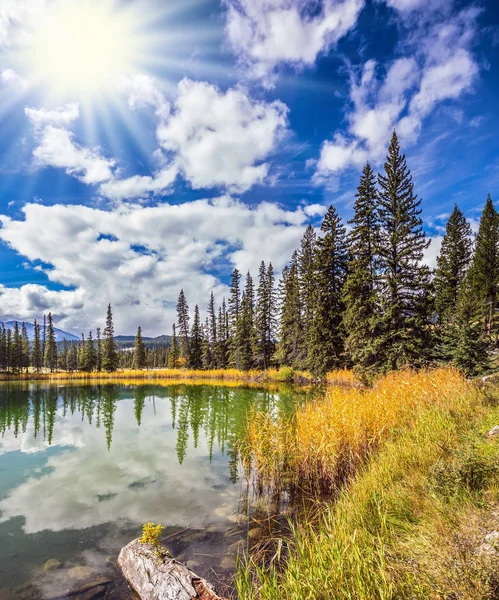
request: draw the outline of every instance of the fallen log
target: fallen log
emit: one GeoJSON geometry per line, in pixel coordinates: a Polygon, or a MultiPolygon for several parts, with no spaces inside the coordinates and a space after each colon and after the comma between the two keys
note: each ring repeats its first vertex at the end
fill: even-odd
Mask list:
{"type": "Polygon", "coordinates": [[[179,562],[158,553],[152,545],[143,543],[136,539],[131,542],[120,551],[117,563],[128,583],[141,600],[226,600],[217,594],[212,585],[179,562]]]}

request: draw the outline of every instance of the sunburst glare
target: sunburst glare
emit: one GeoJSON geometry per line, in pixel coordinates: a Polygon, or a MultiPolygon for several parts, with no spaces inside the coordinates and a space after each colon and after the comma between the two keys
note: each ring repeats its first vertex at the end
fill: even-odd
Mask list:
{"type": "Polygon", "coordinates": [[[120,73],[133,71],[139,68],[141,58],[146,50],[145,35],[140,29],[140,23],[134,10],[120,10],[114,0],[85,0],[77,2],[57,2],[18,39],[17,59],[20,63],[19,68],[24,77],[48,94],[64,100],[70,97],[88,97],[109,91],[120,73]]]}

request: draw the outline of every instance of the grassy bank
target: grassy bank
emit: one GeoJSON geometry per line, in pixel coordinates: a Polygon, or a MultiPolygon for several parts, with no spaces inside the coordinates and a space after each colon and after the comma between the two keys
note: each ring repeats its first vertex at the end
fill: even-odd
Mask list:
{"type": "MultiPolygon", "coordinates": [[[[54,372],[0,373],[0,381],[21,381],[30,380],[53,381],[73,381],[90,382],[131,380],[136,381],[151,380],[155,381],[164,380],[200,380],[213,383],[218,381],[223,382],[229,381],[263,383],[271,382],[303,384],[310,384],[314,382],[313,376],[309,372],[297,371],[287,367],[282,367],[278,369],[256,370],[244,371],[233,369],[197,370],[183,369],[128,369],[109,373],[105,372],[86,372],[78,371],[74,372],[60,371],[54,372]]],[[[329,373],[326,380],[327,384],[352,386],[358,383],[352,372],[345,369],[329,373]]]]}
{"type": "Polygon", "coordinates": [[[250,432],[247,459],[263,487],[273,493],[287,481],[313,494],[307,508],[296,521],[282,551],[263,565],[250,559],[241,562],[236,582],[239,599],[283,600],[328,599],[370,600],[405,599],[490,599],[499,597],[499,560],[493,548],[483,547],[486,535],[499,529],[499,438],[488,439],[484,433],[499,422],[499,408],[495,405],[496,389],[479,390],[451,369],[430,372],[392,374],[368,390],[328,389],[324,397],[298,411],[293,423],[260,417],[250,432]]]}

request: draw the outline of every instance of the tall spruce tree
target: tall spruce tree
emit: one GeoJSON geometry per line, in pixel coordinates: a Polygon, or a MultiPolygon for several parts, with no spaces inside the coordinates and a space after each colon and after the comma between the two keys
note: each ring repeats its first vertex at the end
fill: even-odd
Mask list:
{"type": "Polygon", "coordinates": [[[450,316],[455,310],[457,303],[461,286],[470,263],[472,254],[472,236],[471,227],[456,204],[446,226],[446,232],[442,241],[440,253],[437,259],[437,266],[434,279],[435,307],[439,323],[445,323],[446,317],[450,316]]]}
{"type": "Polygon", "coordinates": [[[26,323],[23,321],[21,329],[21,336],[22,356],[21,367],[28,372],[30,364],[30,343],[27,331],[26,323]]]}
{"type": "Polygon", "coordinates": [[[51,312],[49,312],[47,320],[44,362],[46,367],[52,372],[57,368],[57,346],[56,342],[54,329],[53,324],[53,320],[51,312]]]}
{"type": "Polygon", "coordinates": [[[300,366],[304,370],[307,366],[307,358],[314,315],[315,277],[315,256],[317,236],[313,227],[309,225],[306,230],[301,242],[298,254],[298,271],[300,287],[300,295],[303,311],[303,333],[300,354],[304,356],[304,360],[300,366]]]}
{"type": "Polygon", "coordinates": [[[135,337],[134,352],[134,367],[137,369],[144,369],[146,362],[146,354],[144,345],[142,335],[141,327],[139,326],[135,337]]]}
{"type": "Polygon", "coordinates": [[[68,371],[72,372],[78,370],[78,351],[77,344],[73,341],[72,341],[69,348],[68,355],[68,362],[67,367],[68,371]]]}
{"type": "Polygon", "coordinates": [[[282,288],[282,292],[283,296],[282,300],[280,320],[280,333],[277,354],[277,358],[281,364],[289,366],[298,369],[302,368],[306,357],[305,352],[306,348],[302,342],[305,334],[303,320],[303,314],[300,292],[300,286],[298,260],[298,254],[295,250],[289,268],[283,271],[282,288]]]}
{"type": "Polygon", "coordinates": [[[344,346],[343,310],[343,288],[346,276],[348,259],[346,235],[346,230],[334,207],[330,205],[320,229],[324,233],[317,241],[315,268],[316,273],[314,303],[314,314],[308,351],[308,365],[311,371],[318,375],[324,375],[327,371],[341,366],[344,362],[343,352],[344,346]]]}
{"type": "Polygon", "coordinates": [[[423,365],[428,357],[430,346],[430,329],[431,307],[429,303],[430,276],[428,267],[422,264],[423,254],[429,243],[426,239],[422,223],[420,205],[422,201],[415,196],[411,173],[406,164],[405,155],[401,154],[397,136],[394,130],[389,148],[383,175],[378,175],[380,211],[380,234],[378,248],[380,260],[380,296],[382,300],[380,320],[380,333],[376,340],[376,349],[384,370],[391,370],[406,365],[423,365]]]}
{"type": "Polygon", "coordinates": [[[36,374],[40,372],[43,365],[43,358],[41,350],[41,345],[40,326],[35,319],[34,324],[34,337],[32,351],[32,365],[36,372],[36,374]]]}
{"type": "Polygon", "coordinates": [[[114,328],[111,304],[109,304],[107,309],[106,324],[103,334],[104,335],[103,346],[102,367],[105,372],[113,372],[117,370],[119,362],[115,339],[114,338],[114,328]]]}
{"type": "Polygon", "coordinates": [[[207,332],[206,332],[209,337],[210,344],[213,352],[216,346],[217,338],[217,321],[215,304],[215,300],[213,291],[211,291],[209,304],[208,308],[209,328],[207,332]]]}
{"type": "Polygon", "coordinates": [[[96,353],[93,338],[92,331],[89,332],[84,348],[84,366],[83,370],[88,372],[92,372],[95,368],[97,360],[96,357],[96,353]]]}
{"type": "Polygon", "coordinates": [[[101,335],[101,331],[100,327],[97,327],[96,332],[96,368],[98,372],[102,372],[102,348],[101,335]]]}
{"type": "Polygon", "coordinates": [[[216,362],[217,368],[223,369],[227,367],[228,363],[228,335],[227,314],[225,297],[219,310],[217,332],[217,340],[215,352],[216,362]]]}
{"type": "Polygon", "coordinates": [[[240,312],[241,292],[240,285],[241,279],[241,275],[238,269],[236,268],[232,271],[228,304],[228,350],[229,354],[228,358],[230,366],[236,366],[237,360],[237,342],[236,338],[237,334],[237,326],[240,312]]]}
{"type": "Polygon", "coordinates": [[[16,373],[20,371],[22,367],[22,340],[19,325],[17,321],[14,324],[14,328],[12,342],[11,366],[16,373]]]}
{"type": "Polygon", "coordinates": [[[69,351],[67,339],[65,337],[62,342],[62,349],[59,356],[58,364],[59,368],[67,371],[68,370],[68,353],[69,351]]]}
{"type": "Polygon", "coordinates": [[[177,325],[173,324],[172,329],[172,335],[170,348],[168,356],[168,366],[174,369],[178,367],[179,363],[180,353],[180,349],[178,344],[178,340],[176,332],[176,326],[177,325]]]}
{"type": "Polygon", "coordinates": [[[180,352],[181,356],[185,361],[189,361],[190,352],[189,345],[189,309],[183,289],[182,289],[179,295],[176,308],[177,312],[178,329],[180,340],[180,352]]]}
{"type": "Polygon", "coordinates": [[[471,285],[475,296],[480,305],[481,320],[486,334],[491,344],[496,345],[498,340],[499,318],[498,312],[499,262],[499,217],[489,193],[482,215],[475,245],[475,250],[473,258],[473,278],[471,285]]]}
{"type": "Polygon", "coordinates": [[[190,342],[189,367],[193,369],[202,369],[202,329],[200,321],[199,307],[196,304],[194,311],[193,325],[192,326],[190,336],[190,342]]]}
{"type": "Polygon", "coordinates": [[[482,320],[482,303],[476,295],[473,285],[473,275],[471,267],[460,284],[458,298],[454,310],[449,312],[446,317],[442,333],[442,345],[445,359],[453,363],[468,376],[479,375],[489,368],[488,343],[482,320]]]}
{"type": "Polygon", "coordinates": [[[235,345],[236,347],[236,367],[241,370],[246,371],[253,367],[253,354],[255,343],[254,310],[254,287],[252,278],[250,272],[248,272],[246,278],[245,286],[241,300],[240,312],[237,324],[235,345]]]}
{"type": "Polygon", "coordinates": [[[368,379],[377,370],[377,355],[375,351],[375,339],[377,335],[377,323],[379,316],[379,300],[376,282],[379,263],[376,251],[379,239],[380,227],[378,211],[378,199],[374,172],[368,162],[364,167],[356,195],[353,218],[349,223],[352,228],[348,237],[349,251],[348,273],[346,278],[343,297],[345,308],[343,323],[346,330],[345,351],[350,363],[361,376],[368,379]]]}
{"type": "Polygon", "coordinates": [[[255,359],[257,366],[264,369],[268,369],[271,365],[271,361],[275,350],[275,336],[277,301],[274,285],[274,276],[271,262],[267,268],[263,260],[260,265],[255,314],[255,359]]]}

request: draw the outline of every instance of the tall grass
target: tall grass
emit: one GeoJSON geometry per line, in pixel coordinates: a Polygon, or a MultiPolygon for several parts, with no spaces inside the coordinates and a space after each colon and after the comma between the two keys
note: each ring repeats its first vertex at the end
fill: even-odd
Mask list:
{"type": "Polygon", "coordinates": [[[124,379],[140,380],[195,379],[227,381],[249,381],[264,382],[312,383],[313,378],[308,372],[296,372],[289,368],[242,371],[234,368],[224,369],[202,370],[182,369],[122,369],[118,371],[109,373],[105,372],[89,372],[77,371],[73,372],[59,371],[51,373],[46,369],[40,373],[33,372],[23,373],[0,373],[0,380],[36,380],[36,379],[53,381],[64,380],[78,380],[92,381],[124,379]]]}
{"type": "Polygon", "coordinates": [[[259,434],[255,426],[250,439],[255,444],[253,468],[266,468],[261,451],[269,452],[275,441],[283,439],[290,449],[283,447],[272,455],[265,476],[268,482],[285,471],[295,481],[321,479],[321,488],[336,492],[333,498],[317,500],[315,507],[295,522],[282,559],[265,565],[240,561],[236,583],[239,599],[280,600],[388,600],[394,599],[485,600],[499,597],[498,554],[482,554],[479,549],[486,533],[498,528],[497,506],[499,498],[499,440],[486,440],[484,432],[499,421],[499,408],[487,405],[485,396],[453,370],[443,369],[430,372],[391,374],[367,391],[328,389],[325,397],[299,411],[295,423],[267,425],[259,434]],[[346,472],[350,478],[348,486],[338,486],[346,472]],[[267,445],[261,440],[270,435],[267,445]]]}
{"type": "Polygon", "coordinates": [[[378,381],[372,388],[346,387],[335,386],[327,389],[323,397],[302,407],[291,420],[263,413],[255,415],[249,428],[248,441],[245,451],[247,469],[251,467],[261,484],[270,487],[278,487],[282,481],[291,481],[302,487],[319,492],[332,493],[341,487],[387,436],[397,427],[411,421],[417,412],[429,406],[447,402],[451,396],[462,393],[467,383],[456,370],[450,369],[417,372],[408,371],[391,374],[378,381]]]}

